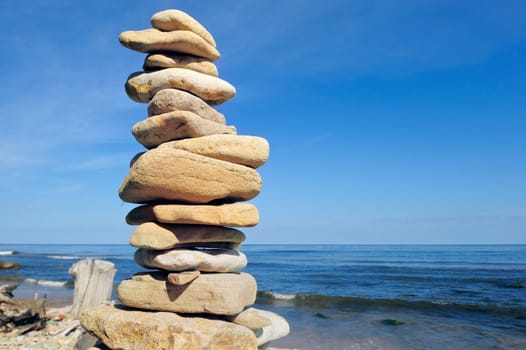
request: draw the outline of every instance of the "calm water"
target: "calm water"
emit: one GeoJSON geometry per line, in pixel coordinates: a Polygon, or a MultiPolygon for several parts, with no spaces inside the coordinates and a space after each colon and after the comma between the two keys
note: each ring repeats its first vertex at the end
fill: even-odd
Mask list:
{"type": "MultiPolygon", "coordinates": [[[[333,246],[289,245],[246,245],[241,248],[248,256],[249,264],[245,271],[251,273],[258,281],[258,307],[274,311],[286,317],[291,325],[291,335],[271,345],[280,348],[311,349],[526,349],[526,245],[502,246],[364,246],[342,245],[333,246]]],[[[51,301],[55,297],[72,298],[71,279],[66,270],[77,260],[87,256],[107,259],[115,264],[117,269],[116,283],[141,270],[132,260],[134,248],[123,245],[0,245],[0,254],[14,253],[0,258],[17,262],[23,267],[15,271],[0,271],[0,280],[27,280],[19,287],[18,296],[29,296],[33,293],[46,294],[51,301]]]]}

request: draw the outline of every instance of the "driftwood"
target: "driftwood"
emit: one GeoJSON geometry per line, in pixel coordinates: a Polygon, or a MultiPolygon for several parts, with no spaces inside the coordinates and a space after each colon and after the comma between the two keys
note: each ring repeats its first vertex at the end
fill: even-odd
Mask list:
{"type": "Polygon", "coordinates": [[[69,274],[73,276],[75,282],[73,304],[71,310],[71,317],[78,318],[82,310],[87,307],[96,306],[110,300],[113,286],[113,281],[116,271],[113,263],[107,261],[88,258],[75,263],[69,270],[69,274]]]}
{"type": "Polygon", "coordinates": [[[44,300],[12,300],[13,295],[12,292],[18,285],[2,285],[0,288],[0,332],[14,332],[18,335],[26,333],[32,330],[37,330],[43,328],[45,324],[45,315],[44,300]]]}

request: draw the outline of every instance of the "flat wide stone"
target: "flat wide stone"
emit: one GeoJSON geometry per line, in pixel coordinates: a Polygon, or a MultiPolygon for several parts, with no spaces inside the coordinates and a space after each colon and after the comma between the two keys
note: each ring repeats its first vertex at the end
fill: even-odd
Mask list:
{"type": "Polygon", "coordinates": [[[153,269],[159,269],[167,271],[176,272],[190,270],[197,270],[203,272],[233,272],[243,269],[247,264],[247,259],[245,255],[239,251],[234,249],[227,250],[223,249],[206,249],[202,250],[190,249],[181,249],[165,250],[161,251],[144,249],[140,248],[135,252],[134,257],[135,262],[143,267],[153,269]]]}
{"type": "Polygon", "coordinates": [[[261,166],[267,161],[269,154],[269,143],[263,138],[254,136],[236,135],[219,135],[220,133],[211,133],[206,136],[191,138],[172,142],[168,142],[162,147],[171,147],[177,149],[183,150],[209,157],[247,166],[254,168],[261,166]]]}
{"type": "Polygon", "coordinates": [[[248,227],[255,226],[259,220],[259,216],[257,208],[253,204],[245,203],[233,203],[235,204],[211,205],[195,205],[173,204],[163,204],[139,206],[131,210],[126,217],[126,222],[131,225],[135,225],[153,221],[171,224],[187,224],[210,225],[240,227],[248,227]]]}
{"type": "Polygon", "coordinates": [[[230,228],[217,226],[189,225],[170,225],[148,222],[141,225],[134,231],[130,240],[130,245],[140,248],[159,250],[163,250],[190,244],[194,243],[197,246],[207,246],[206,243],[233,243],[234,246],[241,244],[246,238],[244,234],[238,230],[230,228]]]}
{"type": "Polygon", "coordinates": [[[129,77],[125,86],[128,95],[133,101],[145,103],[149,102],[157,92],[167,88],[180,89],[191,93],[211,104],[220,104],[234,97],[236,92],[235,88],[229,83],[219,78],[188,69],[180,68],[167,68],[161,70],[147,73],[143,72],[134,73],[129,77]]]}
{"type": "Polygon", "coordinates": [[[148,115],[150,116],[163,114],[169,112],[182,110],[183,111],[189,111],[205,119],[221,124],[225,125],[226,121],[224,115],[209,105],[200,98],[185,91],[176,89],[164,89],[154,95],[148,106],[148,115]]]}
{"type": "Polygon", "coordinates": [[[187,30],[195,33],[201,37],[207,42],[214,47],[216,47],[216,43],[213,37],[203,25],[186,13],[182,11],[173,9],[161,11],[151,16],[151,21],[152,27],[165,31],[187,30]]]}
{"type": "Polygon", "coordinates": [[[148,53],[163,51],[190,54],[208,59],[215,62],[220,56],[220,54],[215,47],[211,45],[198,35],[193,32],[184,30],[165,32],[150,28],[137,31],[127,31],[120,34],[119,39],[122,45],[130,49],[141,52],[148,53]]]}
{"type": "Polygon", "coordinates": [[[146,57],[143,66],[144,71],[168,68],[183,68],[193,70],[205,74],[217,77],[218,75],[218,70],[215,64],[206,59],[199,57],[181,54],[171,54],[166,53],[162,54],[151,54],[146,57]]]}
{"type": "Polygon", "coordinates": [[[164,350],[177,350],[242,349],[257,349],[256,340],[253,332],[247,328],[225,321],[208,319],[201,317],[184,317],[171,312],[148,312],[128,309],[122,306],[103,305],[86,309],[80,316],[80,321],[82,326],[97,337],[107,346],[112,349],[133,350],[153,349],[164,350]]]}
{"type": "Polygon", "coordinates": [[[174,111],[150,117],[139,122],[133,126],[132,133],[138,142],[148,148],[152,148],[169,141],[187,138],[191,138],[216,134],[236,134],[236,129],[232,126],[227,126],[208,120],[202,118],[196,114],[188,111],[174,111]]]}
{"type": "Polygon", "coordinates": [[[150,150],[142,154],[134,161],[128,174],[121,185],[119,195],[123,201],[135,203],[146,203],[154,201],[179,201],[204,204],[216,200],[231,201],[250,200],[259,194],[262,184],[259,174],[253,169],[240,165],[199,155],[189,152],[168,147],[163,147],[150,150]]]}
{"type": "Polygon", "coordinates": [[[218,315],[237,315],[247,306],[251,305],[255,302],[257,287],[255,279],[251,275],[244,273],[220,273],[202,274],[190,284],[181,286],[174,285],[167,282],[167,273],[163,272],[140,273],[129,279],[122,281],[118,288],[118,298],[123,305],[147,310],[168,311],[182,313],[206,313],[218,315]]]}

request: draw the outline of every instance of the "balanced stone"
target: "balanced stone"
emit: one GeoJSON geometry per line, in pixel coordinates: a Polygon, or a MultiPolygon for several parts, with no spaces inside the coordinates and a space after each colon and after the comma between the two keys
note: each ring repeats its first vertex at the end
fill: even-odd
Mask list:
{"type": "Polygon", "coordinates": [[[166,32],[151,28],[137,31],[127,31],[120,34],[119,40],[123,46],[136,51],[147,53],[151,53],[161,51],[175,52],[189,54],[205,58],[215,62],[220,56],[220,54],[215,47],[211,45],[198,35],[190,31],[182,30],[166,32]]]}
{"type": "Polygon", "coordinates": [[[168,68],[161,70],[147,73],[143,72],[134,73],[129,77],[125,86],[127,94],[133,101],[146,103],[149,102],[156,93],[161,90],[171,88],[185,90],[197,96],[211,104],[220,104],[230,99],[235,96],[236,90],[231,84],[219,78],[215,77],[188,69],[180,68],[168,68]]]}
{"type": "Polygon", "coordinates": [[[216,45],[215,41],[211,34],[197,21],[192,17],[186,13],[179,10],[172,9],[159,12],[151,16],[151,23],[154,28],[165,31],[189,30],[195,33],[201,37],[211,45],[215,47],[216,45]]]}
{"type": "Polygon", "coordinates": [[[167,277],[167,281],[172,284],[177,285],[185,285],[191,282],[200,276],[200,271],[196,270],[191,270],[189,271],[184,271],[176,273],[169,273],[167,277]]]}
{"type": "Polygon", "coordinates": [[[129,279],[122,281],[118,288],[118,298],[122,304],[131,307],[149,310],[166,311],[185,313],[206,313],[218,315],[237,315],[247,306],[255,302],[257,287],[255,279],[251,275],[244,273],[220,273],[202,274],[190,284],[179,286],[167,283],[167,272],[151,272],[138,274],[129,279]]]}
{"type": "Polygon", "coordinates": [[[259,174],[253,169],[240,165],[199,155],[189,152],[166,147],[161,147],[147,151],[135,160],[128,174],[121,185],[119,191],[119,196],[123,201],[135,203],[146,203],[154,201],[182,201],[194,203],[207,203],[215,200],[232,201],[252,199],[260,193],[262,183],[259,174]]]}
{"type": "Polygon", "coordinates": [[[267,318],[261,315],[260,310],[253,308],[249,308],[245,310],[243,310],[240,314],[233,316],[226,317],[231,322],[244,326],[253,330],[261,329],[261,328],[272,325],[272,322],[267,318]]]}
{"type": "Polygon", "coordinates": [[[159,250],[169,249],[194,243],[196,245],[201,244],[201,246],[206,247],[206,243],[233,243],[233,246],[238,246],[247,238],[241,231],[231,228],[216,226],[190,225],[163,225],[152,222],[148,222],[141,225],[134,231],[130,240],[130,245],[140,248],[159,250]]]}
{"type": "Polygon", "coordinates": [[[244,268],[247,264],[247,259],[245,255],[238,250],[210,249],[201,250],[187,249],[177,249],[160,251],[156,250],[141,249],[136,250],[134,255],[134,259],[136,263],[146,268],[156,269],[160,269],[168,271],[175,271],[198,270],[202,272],[230,272],[237,271],[244,268]]]}
{"type": "Polygon", "coordinates": [[[175,140],[186,138],[191,138],[216,134],[236,134],[236,129],[232,126],[227,126],[199,117],[198,115],[188,111],[173,111],[144,119],[133,126],[132,133],[138,142],[148,148],[153,148],[165,142],[175,140]]]}
{"type": "Polygon", "coordinates": [[[147,312],[127,309],[121,306],[103,305],[86,309],[80,316],[80,322],[83,328],[95,335],[107,346],[112,349],[134,350],[151,349],[190,349],[194,350],[223,349],[257,349],[256,340],[253,332],[247,328],[225,321],[208,319],[201,317],[184,317],[171,312],[147,312]]]}
{"type": "Polygon", "coordinates": [[[206,59],[199,57],[181,54],[171,54],[165,53],[163,54],[151,54],[146,57],[143,66],[143,70],[154,70],[166,68],[183,68],[192,70],[217,77],[218,75],[218,71],[216,65],[206,59]]]}
{"type": "Polygon", "coordinates": [[[202,118],[225,125],[226,121],[224,115],[213,108],[201,99],[185,91],[176,89],[164,89],[154,95],[148,106],[148,115],[151,116],[179,110],[188,111],[192,112],[198,115],[202,118]]]}
{"type": "Polygon", "coordinates": [[[190,224],[245,227],[255,226],[259,220],[258,210],[254,205],[246,203],[233,203],[235,204],[212,205],[198,205],[168,204],[146,205],[137,207],[131,210],[126,217],[126,222],[131,225],[135,225],[153,221],[172,224],[190,224]]]}
{"type": "Polygon", "coordinates": [[[255,331],[257,339],[257,343],[258,347],[259,347],[271,341],[287,336],[290,332],[290,328],[288,322],[281,316],[269,311],[263,310],[259,310],[255,309],[260,316],[270,320],[271,324],[255,331]]]}
{"type": "Polygon", "coordinates": [[[263,138],[254,136],[236,135],[220,135],[216,133],[206,136],[186,139],[163,144],[163,147],[169,147],[187,151],[209,157],[256,168],[264,164],[268,158],[269,152],[269,143],[263,138]]]}

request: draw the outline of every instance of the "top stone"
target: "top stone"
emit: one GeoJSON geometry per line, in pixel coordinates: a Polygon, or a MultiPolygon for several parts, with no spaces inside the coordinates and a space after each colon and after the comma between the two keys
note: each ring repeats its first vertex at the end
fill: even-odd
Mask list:
{"type": "Polygon", "coordinates": [[[207,42],[214,47],[216,47],[216,42],[210,33],[196,20],[185,12],[178,10],[171,9],[169,10],[162,11],[153,15],[151,19],[151,23],[154,28],[164,31],[187,30],[195,33],[201,37],[207,42]]]}

